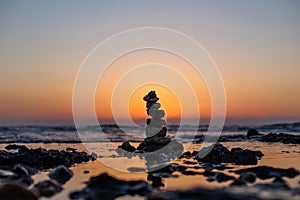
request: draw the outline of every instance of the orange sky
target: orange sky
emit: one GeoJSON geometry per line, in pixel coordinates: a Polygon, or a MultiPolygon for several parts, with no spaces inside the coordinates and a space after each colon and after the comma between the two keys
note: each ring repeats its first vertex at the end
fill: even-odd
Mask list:
{"type": "MultiPolygon", "coordinates": [[[[72,91],[77,71],[87,54],[100,42],[112,35],[131,28],[147,26],[166,27],[186,33],[205,47],[217,65],[224,82],[227,104],[227,119],[233,118],[242,119],[262,119],[276,118],[276,122],[300,120],[300,64],[299,60],[300,44],[299,40],[300,30],[300,20],[299,3],[288,1],[264,2],[256,0],[249,2],[199,2],[187,3],[183,1],[172,0],[153,4],[142,2],[129,4],[122,1],[92,2],[88,4],[84,1],[71,4],[49,2],[21,3],[8,2],[1,5],[0,20],[1,29],[0,42],[0,125],[13,124],[59,124],[72,122],[72,91]]],[[[182,59],[167,52],[146,50],[131,53],[120,58],[109,67],[99,82],[95,95],[95,106],[98,117],[107,119],[112,117],[111,103],[114,108],[114,115],[119,118],[131,116],[135,118],[146,118],[145,103],[141,98],[151,89],[156,90],[169,118],[197,118],[197,112],[204,118],[209,118],[211,111],[211,99],[203,78],[193,70],[191,66],[182,59]],[[162,80],[171,84],[162,85],[152,84],[162,80]],[[137,84],[146,79],[149,84],[143,85],[137,84]],[[182,80],[188,80],[190,87],[182,80]],[[129,75],[125,73],[131,70],[129,75]],[[116,98],[112,99],[113,94],[116,98]]]]}
{"type": "Polygon", "coordinates": [[[168,52],[157,50],[140,50],[125,55],[118,59],[108,68],[100,79],[95,99],[97,113],[99,118],[112,118],[112,107],[116,110],[115,117],[126,118],[126,110],[130,110],[130,115],[134,118],[145,118],[145,102],[141,99],[151,90],[155,90],[160,99],[160,102],[165,109],[168,118],[176,118],[187,117],[191,118],[197,116],[198,111],[202,117],[210,117],[210,96],[204,81],[194,68],[181,58],[168,52]],[[181,116],[181,108],[184,107],[185,116],[181,116]],[[115,104],[111,106],[112,99],[114,99],[115,104]],[[164,80],[166,85],[161,85],[156,83],[163,83],[164,80]]]}

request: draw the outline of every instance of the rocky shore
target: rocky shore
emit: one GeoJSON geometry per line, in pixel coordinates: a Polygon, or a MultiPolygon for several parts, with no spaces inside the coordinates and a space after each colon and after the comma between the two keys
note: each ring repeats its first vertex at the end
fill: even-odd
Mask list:
{"type": "MultiPolygon", "coordinates": [[[[89,175],[93,171],[83,170],[82,173],[88,177],[83,186],[76,188],[68,189],[68,193],[64,198],[77,200],[81,199],[90,200],[106,199],[110,200],[125,196],[139,196],[145,199],[154,200],[168,200],[179,199],[194,200],[198,199],[211,200],[234,200],[243,199],[247,200],[294,199],[299,199],[300,195],[299,165],[300,161],[298,155],[300,151],[299,147],[300,137],[296,135],[277,133],[263,134],[254,129],[250,129],[243,135],[226,136],[222,135],[216,144],[204,147],[200,146],[205,136],[199,134],[193,141],[194,145],[200,144],[198,149],[184,151],[183,145],[178,141],[168,135],[168,130],[164,119],[165,115],[155,91],[150,91],[143,99],[146,103],[146,112],[149,117],[146,121],[145,138],[142,142],[136,143],[126,141],[111,149],[115,154],[106,157],[110,159],[122,159],[123,164],[135,158],[141,159],[145,167],[133,166],[127,170],[131,172],[141,172],[147,177],[139,180],[125,180],[118,177],[118,173],[114,173],[110,170],[97,174],[89,175]],[[292,150],[290,154],[297,154],[295,167],[278,167],[259,164],[263,159],[268,156],[269,152],[266,148],[257,149],[257,144],[262,144],[269,147],[273,144],[280,145],[281,149],[271,147],[281,154],[290,153],[287,148],[292,150]],[[187,177],[192,177],[194,182],[214,184],[214,188],[207,188],[199,186],[186,189],[165,189],[171,179],[180,184],[184,185],[187,177]],[[248,144],[243,147],[230,147],[231,141],[240,144],[248,144]],[[297,184],[290,185],[291,180],[297,184]]],[[[94,162],[104,156],[94,153],[87,153],[71,147],[64,148],[63,150],[39,148],[30,148],[24,145],[10,144],[0,150],[0,200],[36,200],[43,197],[52,198],[65,191],[65,187],[72,178],[79,175],[75,173],[74,167],[87,165],[94,162]],[[34,178],[37,174],[46,172],[48,178],[37,181],[34,178]]],[[[290,166],[294,166],[293,162],[290,166]]]]}
{"type": "Polygon", "coordinates": [[[0,179],[3,184],[0,188],[0,199],[36,199],[41,196],[50,197],[57,193],[62,191],[63,189],[62,185],[64,184],[73,177],[73,173],[68,169],[75,164],[85,163],[97,159],[97,156],[93,154],[89,155],[85,152],[77,152],[76,149],[68,149],[60,151],[52,149],[48,150],[43,148],[31,149],[23,145],[12,144],[5,147],[6,150],[0,150],[0,179]],[[34,181],[32,176],[40,172],[42,170],[51,170],[48,174],[49,180],[43,181],[33,185],[34,181]],[[12,196],[7,195],[10,191],[14,191],[12,196]],[[31,187],[31,190],[25,189],[31,187]]]}
{"type": "MultiPolygon", "coordinates": [[[[248,199],[265,199],[260,196],[255,194],[253,190],[259,193],[266,192],[272,193],[280,191],[283,191],[295,197],[299,196],[300,187],[292,187],[287,183],[287,179],[293,179],[299,177],[299,170],[295,168],[278,168],[270,166],[257,166],[257,162],[265,156],[261,151],[255,151],[238,148],[229,149],[218,142],[207,155],[201,158],[198,157],[200,151],[184,151],[179,158],[158,169],[147,172],[147,180],[127,181],[117,178],[112,174],[103,173],[92,177],[85,183],[86,187],[81,190],[75,188],[69,195],[69,199],[114,199],[120,196],[127,195],[137,195],[146,197],[148,199],[199,199],[199,195],[203,199],[239,199],[243,198],[248,199]],[[200,176],[205,178],[207,182],[226,183],[227,187],[215,189],[199,188],[192,188],[188,190],[170,191],[163,190],[166,179],[179,179],[183,176],[195,176],[196,180],[200,176]],[[250,192],[243,194],[234,192],[236,188],[250,192]],[[238,166],[251,166],[242,169],[238,166]]],[[[6,197],[13,192],[10,199],[38,199],[42,197],[51,197],[63,191],[66,183],[75,175],[69,168],[75,164],[83,164],[97,159],[97,156],[78,151],[74,149],[63,150],[45,149],[42,148],[32,149],[22,145],[8,145],[5,150],[0,150],[0,177],[1,181],[0,192],[0,199],[7,199],[6,197]],[[33,176],[42,170],[47,170],[49,179],[41,181],[37,183],[33,181],[33,176]]],[[[140,151],[136,149],[130,154],[134,154],[140,151]]]]}

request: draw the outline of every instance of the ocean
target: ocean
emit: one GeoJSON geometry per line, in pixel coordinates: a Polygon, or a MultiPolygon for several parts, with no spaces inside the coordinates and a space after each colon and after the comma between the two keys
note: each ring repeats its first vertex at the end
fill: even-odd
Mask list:
{"type": "MultiPolygon", "coordinates": [[[[100,136],[104,132],[106,137],[112,142],[122,142],[130,140],[130,141],[141,142],[145,136],[145,128],[140,126],[141,127],[119,126],[106,124],[108,125],[82,127],[78,130],[73,126],[0,126],[0,143],[69,143],[92,142],[103,142],[107,140],[100,136]]],[[[244,136],[249,128],[253,128],[257,130],[261,133],[284,133],[300,135],[300,122],[295,123],[287,123],[266,125],[254,126],[244,126],[232,125],[224,126],[221,137],[229,137],[244,136]]],[[[196,136],[197,137],[207,134],[208,125],[197,126],[182,125],[184,126],[172,125],[168,125],[168,134],[170,137],[174,137],[178,134],[179,135],[177,139],[182,140],[192,139],[196,136]],[[180,127],[180,135],[178,131],[180,127]]]]}

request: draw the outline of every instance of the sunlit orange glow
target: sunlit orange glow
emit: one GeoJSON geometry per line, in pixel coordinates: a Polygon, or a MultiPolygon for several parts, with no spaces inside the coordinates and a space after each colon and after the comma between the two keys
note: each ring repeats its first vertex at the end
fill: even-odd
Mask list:
{"type": "Polygon", "coordinates": [[[146,118],[144,96],[151,90],[155,90],[160,98],[160,102],[164,107],[166,111],[168,119],[175,118],[190,118],[195,117],[193,113],[199,109],[201,117],[210,117],[210,109],[211,109],[209,92],[204,81],[199,73],[187,62],[181,58],[168,52],[148,49],[146,50],[132,52],[118,59],[108,67],[99,82],[95,97],[95,105],[98,118],[103,119],[113,118],[111,104],[115,87],[119,88],[117,91],[119,96],[125,96],[118,99],[113,99],[117,102],[114,106],[116,114],[121,118],[127,116],[123,113],[118,112],[124,110],[129,99],[129,105],[130,116],[134,119],[146,118]],[[154,80],[154,84],[136,85],[137,91],[131,91],[127,89],[134,86],[134,80],[142,81],[145,79],[154,80]],[[168,85],[163,86],[158,82],[169,78],[171,85],[177,89],[177,94],[168,87],[168,85]],[[158,67],[155,63],[163,64],[175,70],[173,71],[165,67],[158,67]],[[182,105],[185,104],[185,116],[181,116],[182,105]],[[149,65],[141,69],[136,68],[148,62],[149,65]],[[197,105],[190,103],[193,97],[196,98],[197,105]],[[128,100],[124,97],[132,95],[128,100]],[[156,84],[155,80],[158,78],[159,80],[156,84]],[[181,95],[181,99],[176,98],[181,95]],[[129,71],[133,69],[137,69],[134,71],[129,71]]]}
{"type": "Polygon", "coordinates": [[[130,99],[129,104],[129,110],[130,114],[133,119],[144,119],[148,118],[146,113],[145,106],[145,102],[143,101],[142,100],[145,95],[146,94],[151,90],[155,89],[157,94],[160,99],[158,102],[163,106],[160,108],[164,110],[166,114],[166,118],[175,118],[180,119],[181,117],[181,112],[180,103],[179,103],[177,98],[176,97],[171,91],[164,87],[157,85],[152,84],[154,85],[148,85],[140,87],[140,88],[133,93],[130,99]]]}

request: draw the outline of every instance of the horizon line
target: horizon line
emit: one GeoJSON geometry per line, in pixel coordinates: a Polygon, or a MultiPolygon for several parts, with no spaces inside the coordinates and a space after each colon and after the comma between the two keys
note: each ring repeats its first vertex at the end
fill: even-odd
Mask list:
{"type": "MultiPolygon", "coordinates": [[[[274,116],[270,117],[229,117],[225,118],[224,126],[229,125],[265,125],[270,124],[291,123],[296,123],[300,122],[300,117],[296,116],[278,117],[280,116],[274,116]]],[[[64,126],[75,125],[74,120],[72,119],[1,119],[0,126],[64,126]]],[[[185,125],[195,125],[196,122],[199,125],[205,125],[209,124],[210,118],[185,118],[191,120],[191,124],[182,124],[185,125]]],[[[102,125],[114,125],[114,124],[127,126],[124,124],[119,124],[115,123],[114,119],[98,119],[98,122],[102,121],[102,125]]],[[[167,125],[178,125],[181,123],[173,123],[178,122],[179,118],[170,118],[166,119],[167,125]]],[[[146,123],[145,119],[139,118],[141,119],[135,119],[132,121],[138,122],[138,126],[146,123]]],[[[119,121],[127,121],[127,119],[119,119],[119,121]]],[[[98,124],[88,124],[92,126],[95,125],[100,125],[98,124]]],[[[88,119],[85,120],[88,122],[88,119]]]]}

